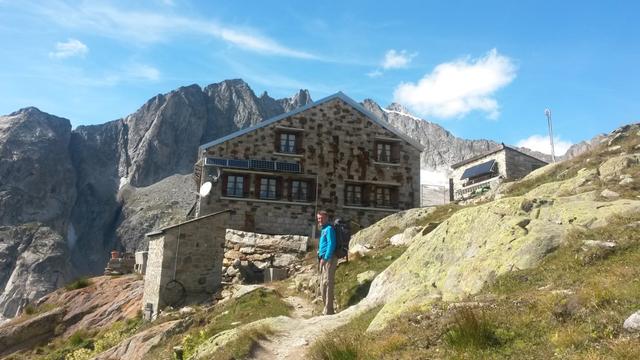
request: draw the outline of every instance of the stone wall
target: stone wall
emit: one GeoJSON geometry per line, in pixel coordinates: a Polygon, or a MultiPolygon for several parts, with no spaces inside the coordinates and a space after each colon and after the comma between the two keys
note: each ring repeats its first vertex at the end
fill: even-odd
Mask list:
{"type": "Polygon", "coordinates": [[[507,175],[506,178],[513,180],[517,180],[522,178],[528,174],[532,171],[543,166],[547,165],[547,163],[538,159],[517,151],[512,150],[508,148],[506,150],[507,175]]]}
{"type": "MultiPolygon", "coordinates": [[[[233,209],[238,215],[229,228],[269,234],[285,234],[312,235],[316,209],[327,209],[337,216],[351,219],[363,228],[394,212],[419,206],[420,196],[420,150],[390,131],[375,123],[343,100],[336,98],[263,127],[250,131],[207,149],[203,156],[231,159],[251,159],[300,163],[302,170],[301,174],[279,173],[223,168],[221,174],[245,174],[249,183],[246,197],[234,198],[223,196],[222,180],[217,182],[209,195],[199,203],[199,214],[205,214],[225,209],[233,209]],[[308,202],[287,201],[288,188],[284,186],[282,195],[276,200],[262,200],[256,192],[256,179],[260,176],[278,176],[286,184],[289,179],[301,179],[310,181],[319,195],[308,202]],[[372,189],[386,186],[397,190],[397,200],[392,208],[377,207],[373,205],[349,206],[345,203],[345,187],[348,183],[365,186],[372,189]],[[285,154],[275,151],[274,142],[277,132],[283,129],[295,129],[302,139],[299,154],[285,154]],[[397,162],[392,164],[374,161],[374,146],[376,141],[390,141],[398,145],[397,162]]],[[[206,165],[201,182],[207,181],[213,169],[206,165]]],[[[370,192],[368,201],[374,197],[376,193],[370,192]]]]}
{"type": "Polygon", "coordinates": [[[224,281],[238,283],[262,282],[264,269],[273,268],[283,269],[289,274],[298,269],[301,262],[308,248],[308,237],[297,235],[271,235],[233,230],[227,230],[226,235],[225,250],[222,273],[224,281]]]}
{"type": "Polygon", "coordinates": [[[178,306],[186,302],[195,301],[209,297],[220,287],[221,283],[224,250],[225,232],[231,213],[225,211],[204,216],[147,234],[149,238],[149,248],[143,299],[143,310],[150,305],[153,312],[152,317],[157,316],[159,310],[168,305],[178,306]]]}

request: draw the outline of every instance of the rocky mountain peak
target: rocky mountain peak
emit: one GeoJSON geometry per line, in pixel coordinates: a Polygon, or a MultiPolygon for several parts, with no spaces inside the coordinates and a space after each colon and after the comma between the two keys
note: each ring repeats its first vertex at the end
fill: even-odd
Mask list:
{"type": "Polygon", "coordinates": [[[411,114],[409,110],[401,104],[394,102],[387,107],[387,110],[394,111],[405,114],[411,114]]]}
{"type": "Polygon", "coordinates": [[[304,106],[312,102],[313,102],[310,95],[309,91],[306,89],[301,89],[290,98],[284,98],[277,101],[283,108],[284,112],[288,112],[293,110],[299,107],[304,106]]]}

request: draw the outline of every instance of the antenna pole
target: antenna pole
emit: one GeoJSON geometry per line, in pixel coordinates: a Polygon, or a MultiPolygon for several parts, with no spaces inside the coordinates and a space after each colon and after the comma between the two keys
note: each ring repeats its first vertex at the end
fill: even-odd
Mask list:
{"type": "Polygon", "coordinates": [[[552,122],[551,117],[551,112],[549,108],[545,109],[545,116],[547,117],[548,125],[549,136],[551,149],[551,154],[553,163],[555,163],[556,162],[554,149],[553,134],[552,122]]]}

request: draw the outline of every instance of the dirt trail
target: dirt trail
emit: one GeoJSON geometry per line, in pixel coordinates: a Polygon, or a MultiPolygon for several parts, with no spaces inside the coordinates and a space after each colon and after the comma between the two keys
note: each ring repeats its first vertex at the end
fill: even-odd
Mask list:
{"type": "MultiPolygon", "coordinates": [[[[362,302],[337,314],[328,316],[318,316],[307,318],[299,318],[281,317],[275,318],[271,326],[275,333],[267,337],[267,339],[259,341],[258,348],[254,353],[252,358],[262,360],[286,360],[284,359],[297,360],[304,359],[306,351],[313,342],[326,333],[346,324],[356,316],[373,307],[373,305],[362,302]]],[[[309,307],[313,308],[312,304],[308,304],[309,307]]]]}

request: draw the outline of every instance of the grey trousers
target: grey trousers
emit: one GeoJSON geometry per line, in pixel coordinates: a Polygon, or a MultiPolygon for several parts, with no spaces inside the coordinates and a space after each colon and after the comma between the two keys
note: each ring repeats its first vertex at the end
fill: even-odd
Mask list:
{"type": "Polygon", "coordinates": [[[324,307],[323,314],[328,315],[334,314],[334,306],[333,302],[334,298],[334,289],[335,275],[337,264],[337,259],[333,256],[330,261],[326,262],[321,268],[321,293],[323,301],[324,307]]]}

